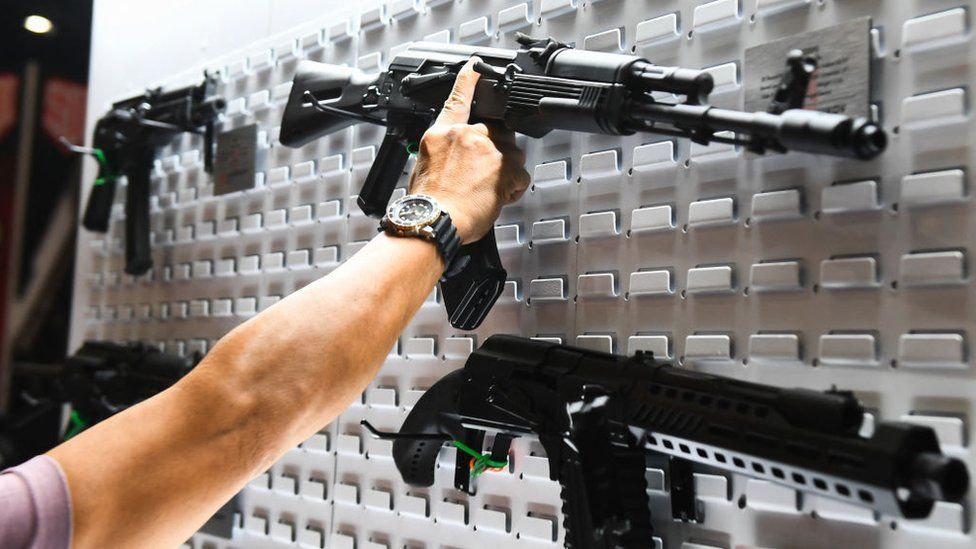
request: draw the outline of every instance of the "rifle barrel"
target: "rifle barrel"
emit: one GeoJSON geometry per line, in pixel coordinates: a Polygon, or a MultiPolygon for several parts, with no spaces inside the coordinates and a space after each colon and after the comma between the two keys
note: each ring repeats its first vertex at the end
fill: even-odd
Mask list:
{"type": "Polygon", "coordinates": [[[672,104],[648,101],[635,102],[629,109],[634,130],[653,132],[655,123],[666,123],[689,132],[692,137],[700,135],[705,138],[717,132],[729,131],[750,136],[755,143],[760,144],[771,141],[784,149],[802,151],[810,153],[836,155],[867,160],[875,157],[885,150],[887,142],[886,132],[875,123],[863,118],[853,118],[842,115],[801,109],[788,110],[779,115],[762,112],[752,113],[718,108],[704,105],[672,104]]]}

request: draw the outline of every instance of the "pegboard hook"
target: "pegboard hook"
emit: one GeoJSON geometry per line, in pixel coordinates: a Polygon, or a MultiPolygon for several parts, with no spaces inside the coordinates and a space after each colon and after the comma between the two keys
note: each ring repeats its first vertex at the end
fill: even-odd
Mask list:
{"type": "Polygon", "coordinates": [[[419,433],[401,433],[386,431],[381,431],[377,429],[367,420],[363,420],[359,423],[364,426],[374,437],[383,440],[433,440],[446,441],[451,440],[451,437],[439,434],[419,433]]]}

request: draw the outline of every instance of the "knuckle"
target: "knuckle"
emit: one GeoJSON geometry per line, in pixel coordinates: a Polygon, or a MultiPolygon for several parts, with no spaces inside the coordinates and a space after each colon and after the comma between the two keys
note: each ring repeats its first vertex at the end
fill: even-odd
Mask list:
{"type": "Polygon", "coordinates": [[[499,151],[490,140],[482,136],[478,140],[477,145],[478,143],[479,151],[483,154],[490,155],[499,162],[504,162],[504,155],[499,151]]]}
{"type": "Polygon", "coordinates": [[[433,151],[440,150],[445,139],[445,136],[442,131],[438,130],[429,131],[423,135],[419,143],[421,151],[427,153],[433,151]]]}
{"type": "Polygon", "coordinates": [[[424,134],[421,141],[422,143],[426,141],[427,143],[440,141],[447,137],[447,132],[444,127],[435,125],[429,128],[424,134]]]}
{"type": "Polygon", "coordinates": [[[467,149],[471,149],[477,151],[483,150],[484,145],[482,136],[481,136],[475,131],[469,127],[465,126],[463,130],[461,130],[458,136],[458,141],[461,146],[467,149]]]}
{"type": "Polygon", "coordinates": [[[504,169],[505,165],[505,158],[503,154],[492,146],[489,142],[485,149],[482,153],[488,157],[494,165],[496,169],[504,169]]]}
{"type": "Polygon", "coordinates": [[[448,126],[447,131],[447,137],[454,139],[462,139],[465,133],[466,125],[457,123],[448,126]]]}

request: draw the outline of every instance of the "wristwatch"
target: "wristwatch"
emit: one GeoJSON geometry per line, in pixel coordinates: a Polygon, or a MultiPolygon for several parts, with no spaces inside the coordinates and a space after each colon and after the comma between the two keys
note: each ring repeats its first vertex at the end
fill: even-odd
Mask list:
{"type": "Polygon", "coordinates": [[[380,230],[397,237],[416,237],[435,242],[445,265],[445,273],[451,272],[454,261],[461,246],[460,239],[448,213],[442,210],[434,198],[421,194],[411,194],[398,199],[390,205],[385,216],[380,220],[380,230]]]}

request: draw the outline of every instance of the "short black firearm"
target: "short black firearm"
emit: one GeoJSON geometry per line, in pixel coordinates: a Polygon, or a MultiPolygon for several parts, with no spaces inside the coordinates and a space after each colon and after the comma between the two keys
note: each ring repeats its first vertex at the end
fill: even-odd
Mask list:
{"type": "MultiPolygon", "coordinates": [[[[708,71],[659,66],[636,56],[578,50],[552,39],[535,39],[519,34],[517,50],[425,42],[415,43],[391,59],[387,70],[373,76],[355,68],[304,61],[299,65],[281,124],[280,142],[293,148],[361,122],[387,126],[386,134],[357,200],[365,214],[381,218],[408,159],[448,97],[458,71],[473,55],[483,60],[474,67],[482,75],[476,89],[471,121],[500,123],[514,131],[537,139],[556,129],[618,136],[643,132],[688,138],[697,143],[735,143],[758,153],[796,151],[862,159],[875,158],[886,146],[886,133],[873,121],[802,109],[817,61],[796,50],[785,61],[782,83],[774,93],[768,112],[752,113],[711,107],[706,103],[715,83],[708,71]],[[671,100],[654,98],[658,94],[675,94],[671,100]]],[[[507,274],[499,259],[493,232],[462,249],[462,257],[468,257],[465,268],[442,281],[441,287],[451,324],[460,329],[476,329],[501,293],[507,274]]]]}
{"type": "Polygon", "coordinates": [[[488,468],[506,468],[512,439],[523,436],[537,437],[547,453],[551,478],[561,484],[566,548],[652,547],[652,525],[645,477],[646,459],[656,453],[668,458],[672,519],[694,521],[702,519],[695,500],[693,463],[772,482],[806,493],[835,499],[888,515],[912,519],[928,517],[936,501],[961,501],[970,486],[968,471],[963,461],[943,454],[932,428],[901,422],[878,422],[869,437],[859,434],[866,411],[851,392],[780,388],[702,373],[656,361],[649,352],[628,357],[506,335],[494,335],[470,355],[464,367],[443,377],[424,393],[406,417],[398,433],[382,433],[364,420],[363,424],[376,436],[393,440],[393,460],[407,485],[432,486],[438,453],[446,441],[458,448],[453,487],[474,494],[473,479],[488,468]],[[490,453],[480,453],[488,441],[490,453]]]}
{"type": "Polygon", "coordinates": [[[125,273],[136,276],[144,274],[152,267],[150,240],[150,176],[158,148],[169,143],[176,135],[186,132],[203,134],[205,138],[203,153],[205,170],[210,174],[213,163],[214,125],[226,106],[226,101],[215,93],[217,82],[215,75],[205,75],[202,84],[167,91],[157,88],[138,96],[115,103],[107,114],[98,121],[95,128],[92,149],[71,147],[76,150],[93,154],[99,162],[99,173],[90,193],[83,218],[83,226],[90,231],[107,232],[110,225],[112,206],[116,190],[118,176],[125,176],[127,181],[125,201],[125,273]]]}
{"type": "Polygon", "coordinates": [[[12,403],[10,415],[0,420],[0,465],[8,466],[49,450],[64,440],[172,386],[191,370],[202,357],[198,356],[186,357],[162,352],[155,346],[140,342],[122,344],[105,341],[85,341],[79,350],[59,364],[12,363],[12,403]],[[70,404],[71,413],[65,433],[61,433],[61,417],[64,404],[70,404]]]}

